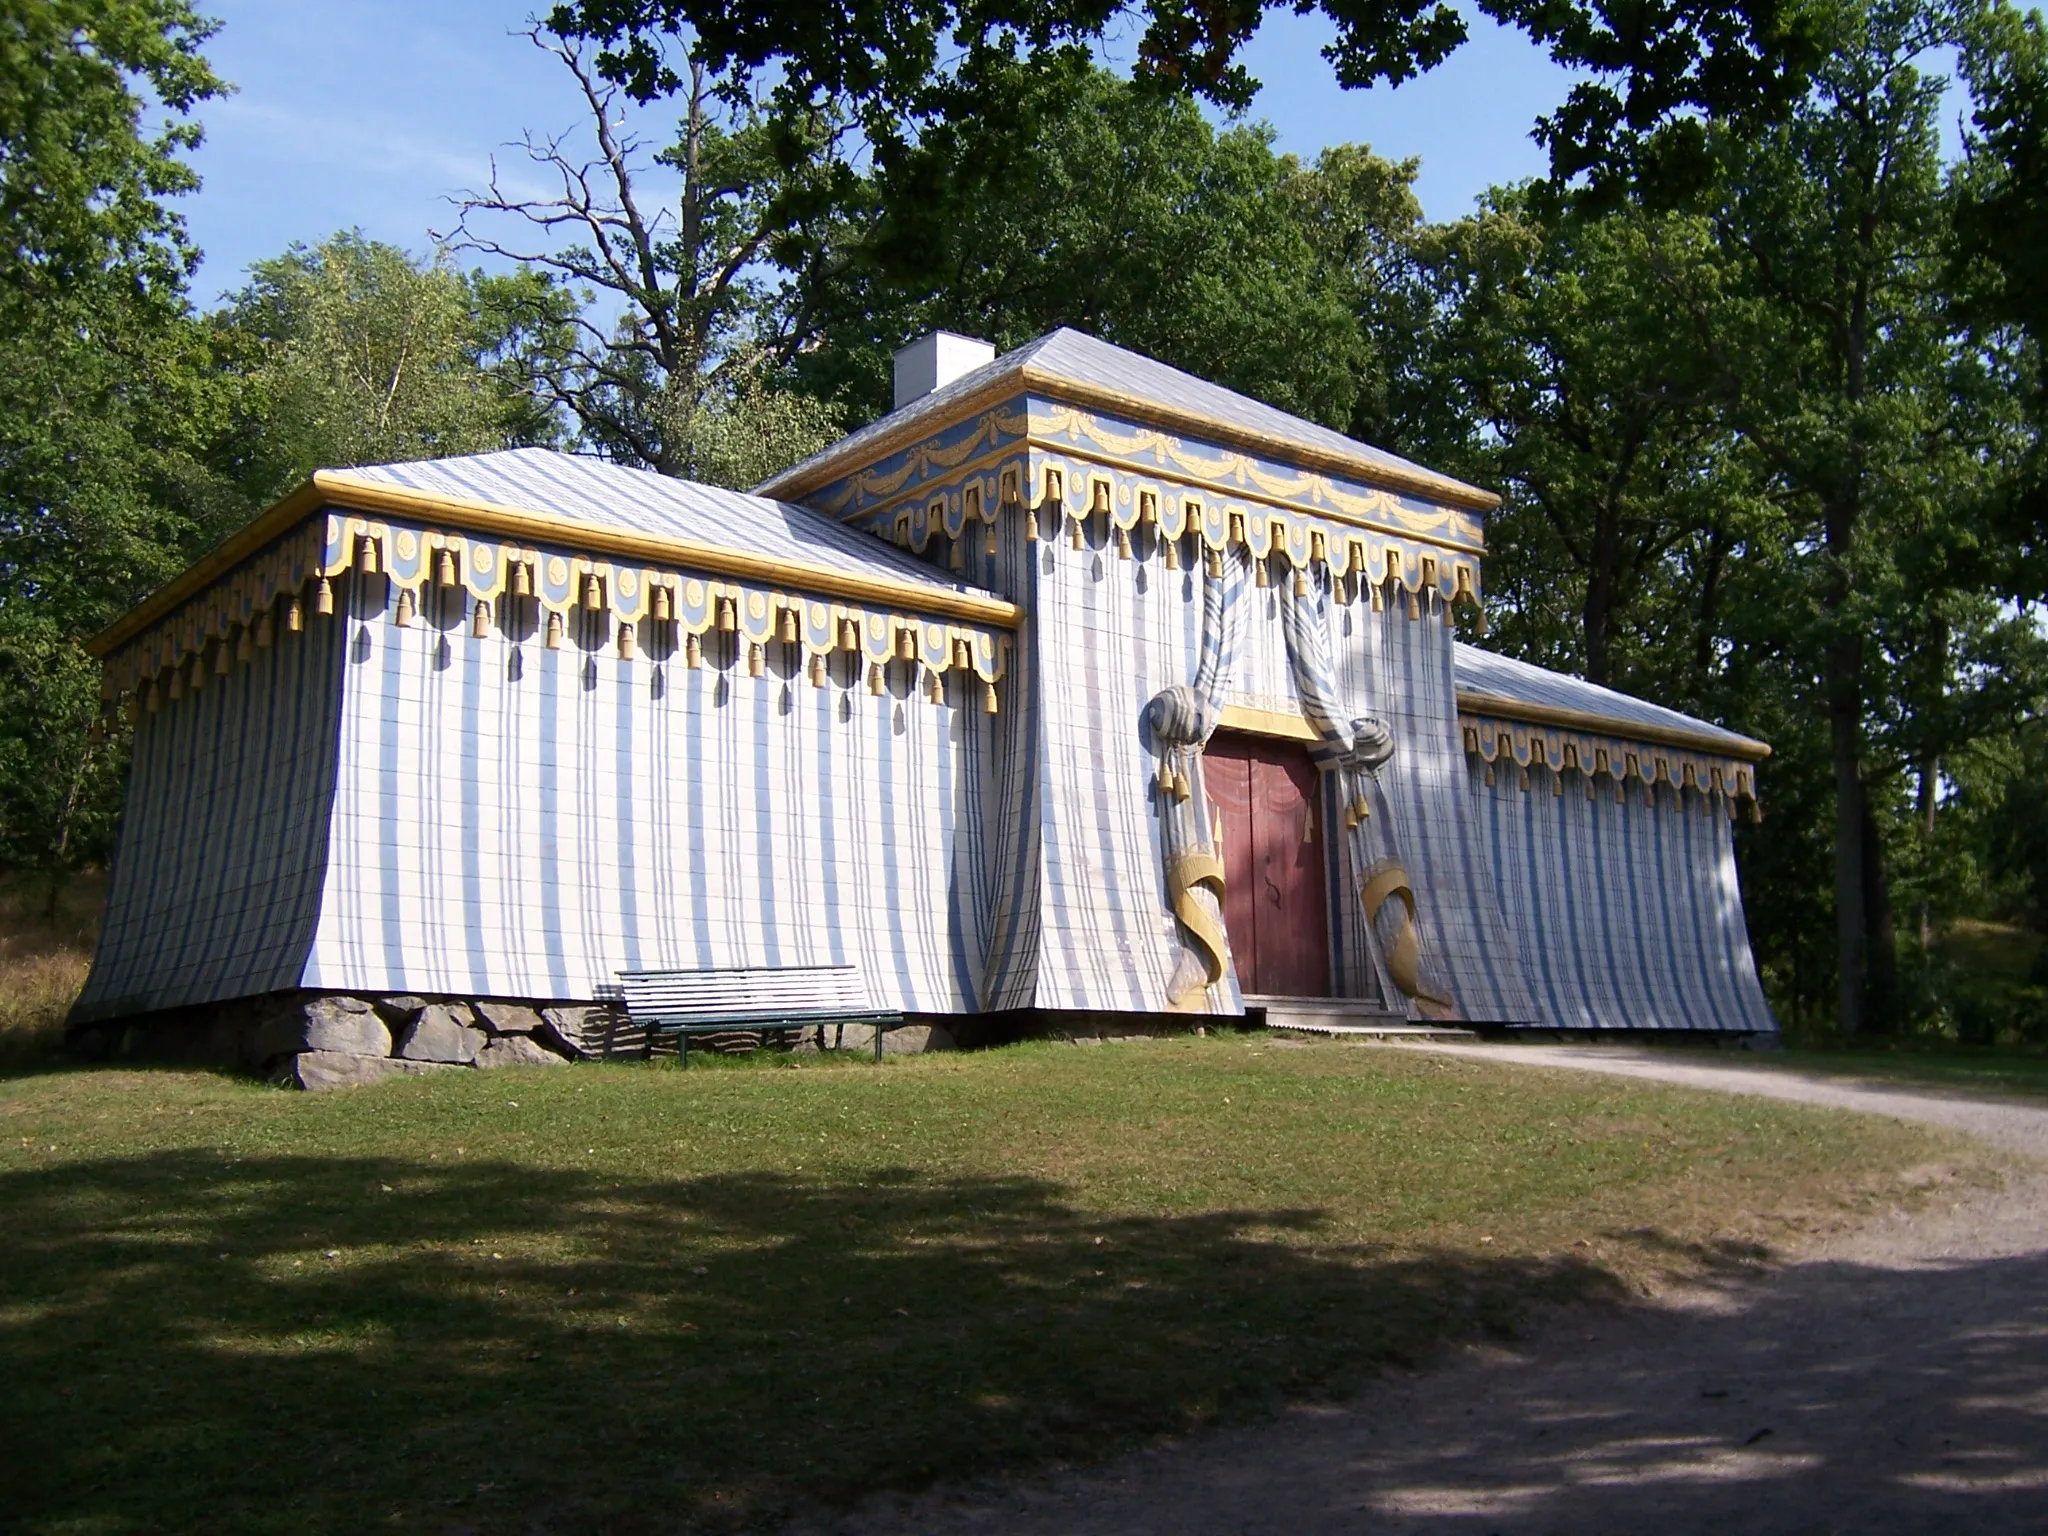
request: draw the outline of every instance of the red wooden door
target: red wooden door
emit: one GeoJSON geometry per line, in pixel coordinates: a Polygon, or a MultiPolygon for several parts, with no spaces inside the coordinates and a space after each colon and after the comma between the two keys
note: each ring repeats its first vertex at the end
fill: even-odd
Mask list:
{"type": "Polygon", "coordinates": [[[1205,751],[1205,780],[1222,825],[1225,872],[1225,920],[1243,991],[1257,995],[1322,996],[1330,993],[1327,939],[1327,856],[1320,816],[1319,775],[1304,747],[1262,738],[1218,734],[1205,751]]]}

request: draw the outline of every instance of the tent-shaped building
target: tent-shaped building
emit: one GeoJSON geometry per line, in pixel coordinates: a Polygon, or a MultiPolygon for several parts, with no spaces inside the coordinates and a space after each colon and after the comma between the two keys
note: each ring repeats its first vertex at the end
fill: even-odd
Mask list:
{"type": "Polygon", "coordinates": [[[337,1010],[402,1022],[430,1003],[482,1018],[568,1017],[630,970],[855,965],[872,1001],[967,1039],[1108,1016],[1233,1015],[1303,999],[1414,1020],[1553,1029],[1770,1031],[1736,884],[1729,821],[1754,800],[1763,744],[1669,710],[1456,643],[1452,611],[1479,599],[1489,494],[1122,349],[1065,329],[1003,356],[957,337],[928,338],[899,357],[897,410],[746,495],[535,449],[323,473],[100,636],[107,698],[136,719],[134,763],[102,940],[75,1023],[169,1028],[239,1017],[245,1061],[322,1047],[276,1008],[337,1010]]]}

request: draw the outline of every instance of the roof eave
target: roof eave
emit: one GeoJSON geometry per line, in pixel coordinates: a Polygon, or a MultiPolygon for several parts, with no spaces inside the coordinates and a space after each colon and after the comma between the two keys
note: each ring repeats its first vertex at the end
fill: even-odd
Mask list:
{"type": "Polygon", "coordinates": [[[1028,361],[1004,370],[952,402],[945,410],[912,416],[897,427],[855,447],[831,449],[762,483],[754,493],[796,500],[854,470],[880,460],[1020,392],[1035,393],[1070,404],[1111,410],[1144,423],[1347,478],[1378,488],[1418,495],[1437,503],[1485,513],[1500,506],[1499,495],[1428,470],[1406,471],[1370,458],[1314,448],[1298,442],[1039,369],[1028,361]]]}
{"type": "Polygon", "coordinates": [[[340,471],[317,470],[308,481],[87,642],[89,653],[104,657],[309,516],[326,508],[435,519],[461,528],[539,543],[552,543],[736,577],[780,581],[810,592],[868,602],[885,602],[912,611],[1014,629],[1023,615],[1017,605],[992,595],[923,586],[902,578],[845,571],[829,566],[675,538],[643,534],[471,499],[360,480],[340,471]]]}
{"type": "Polygon", "coordinates": [[[1461,688],[1456,690],[1456,704],[1459,712],[1617,737],[1713,753],[1743,761],[1760,762],[1773,753],[1768,743],[1734,733],[1723,735],[1707,731],[1651,724],[1618,716],[1537,703],[1461,688]]]}

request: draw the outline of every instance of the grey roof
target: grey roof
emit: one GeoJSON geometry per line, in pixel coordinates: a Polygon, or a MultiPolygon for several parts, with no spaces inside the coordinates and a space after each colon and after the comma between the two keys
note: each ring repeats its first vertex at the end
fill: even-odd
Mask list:
{"type": "Polygon", "coordinates": [[[1601,716],[1623,725],[1633,724],[1671,731],[1683,731],[1725,742],[1732,748],[1755,747],[1762,744],[1715,724],[1576,678],[1462,643],[1455,644],[1455,678],[1457,688],[1523,703],[1601,716]]]}
{"type": "MultiPolygon", "coordinates": [[[[540,448],[523,448],[483,454],[348,469],[336,472],[363,481],[473,500],[546,517],[557,517],[658,538],[680,539],[855,573],[884,576],[933,590],[994,597],[980,588],[952,581],[902,550],[806,507],[540,448]]],[[[574,546],[574,532],[565,529],[562,542],[574,546]]]]}
{"type": "Polygon", "coordinates": [[[1024,368],[1151,402],[1180,413],[1213,420],[1316,451],[1362,460],[1394,472],[1473,490],[1450,477],[1145,356],[1064,326],[1009,352],[897,410],[763,483],[762,490],[797,481],[813,468],[829,461],[860,462],[860,450],[910,424],[928,418],[942,418],[960,401],[1024,368]]]}

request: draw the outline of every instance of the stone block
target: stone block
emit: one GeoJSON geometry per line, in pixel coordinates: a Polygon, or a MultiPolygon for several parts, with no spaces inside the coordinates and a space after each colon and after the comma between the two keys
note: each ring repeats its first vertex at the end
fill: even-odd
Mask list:
{"type": "Polygon", "coordinates": [[[409,995],[394,995],[375,999],[375,1007],[395,1031],[401,1029],[407,1024],[427,1005],[427,999],[409,995]]]}
{"type": "Polygon", "coordinates": [[[490,1033],[496,1036],[530,1036],[544,1028],[540,1012],[521,1004],[490,1000],[479,1000],[473,1004],[476,1019],[490,1033]]]}
{"type": "Polygon", "coordinates": [[[397,1059],[324,1052],[304,1052],[286,1058],[272,1075],[272,1082],[309,1091],[318,1091],[361,1086],[400,1076],[414,1076],[442,1068],[432,1064],[397,1059]]]}
{"type": "Polygon", "coordinates": [[[528,1035],[507,1035],[489,1040],[479,1052],[474,1065],[480,1068],[519,1066],[549,1066],[566,1064],[566,1060],[528,1035]]]}
{"type": "Polygon", "coordinates": [[[603,1051],[610,1011],[598,1005],[558,1005],[540,1009],[543,1026],[539,1038],[567,1055],[581,1057],[594,1057],[603,1051]]]}
{"type": "Polygon", "coordinates": [[[304,1003],[302,1011],[301,1045],[304,1051],[385,1058],[391,1054],[391,1034],[375,1008],[363,1000],[348,996],[321,996],[304,1003]]]}
{"type": "Polygon", "coordinates": [[[396,1054],[409,1061],[467,1065],[475,1062],[488,1037],[469,1023],[469,1010],[462,1005],[431,1004],[422,1008],[400,1036],[396,1054]]]}

